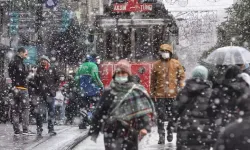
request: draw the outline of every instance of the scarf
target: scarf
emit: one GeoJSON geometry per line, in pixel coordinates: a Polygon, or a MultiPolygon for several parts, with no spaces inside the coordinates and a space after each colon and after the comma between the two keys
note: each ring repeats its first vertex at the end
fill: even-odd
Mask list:
{"type": "Polygon", "coordinates": [[[155,114],[155,110],[154,105],[150,97],[144,87],[138,84],[131,82],[120,84],[114,81],[112,81],[110,85],[111,89],[111,94],[115,95],[115,97],[111,105],[111,110],[109,116],[108,122],[112,123],[113,121],[117,120],[121,122],[125,126],[129,125],[129,121],[145,115],[152,114],[153,118],[155,114]]]}

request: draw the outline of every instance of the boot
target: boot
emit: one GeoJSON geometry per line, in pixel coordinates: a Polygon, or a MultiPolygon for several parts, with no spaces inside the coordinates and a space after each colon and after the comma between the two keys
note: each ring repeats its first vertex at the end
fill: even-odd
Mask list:
{"type": "Polygon", "coordinates": [[[172,142],[173,140],[173,133],[172,132],[168,132],[167,138],[168,142],[172,142]]]}
{"type": "Polygon", "coordinates": [[[49,130],[49,132],[48,132],[50,136],[54,136],[58,134],[53,130],[49,130]]]}
{"type": "Polygon", "coordinates": [[[159,139],[158,144],[163,144],[164,146],[165,142],[165,134],[163,134],[159,136],[159,139]]]}

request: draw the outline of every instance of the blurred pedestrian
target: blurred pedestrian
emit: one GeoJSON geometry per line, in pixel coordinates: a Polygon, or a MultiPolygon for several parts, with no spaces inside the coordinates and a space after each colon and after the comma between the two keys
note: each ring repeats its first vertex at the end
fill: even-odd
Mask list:
{"type": "Polygon", "coordinates": [[[237,99],[242,96],[245,92],[247,85],[246,81],[241,77],[242,73],[240,67],[236,66],[228,66],[228,68],[225,74],[224,80],[223,80],[221,85],[216,88],[214,88],[210,99],[210,105],[208,109],[207,110],[208,115],[210,119],[211,127],[213,127],[214,131],[214,133],[212,137],[216,141],[219,132],[224,129],[225,126],[234,121],[238,118],[238,109],[236,103],[237,99]]]}
{"type": "Polygon", "coordinates": [[[211,82],[207,80],[208,74],[208,69],[203,66],[196,66],[192,72],[192,78],[187,80],[184,88],[178,95],[174,104],[174,111],[176,111],[175,115],[176,119],[179,118],[178,122],[177,137],[177,150],[188,150],[186,149],[195,150],[209,150],[213,145],[213,140],[211,139],[209,119],[207,115],[206,111],[209,105],[209,102],[212,91],[212,86],[211,82]]]}
{"type": "MultiPolygon", "coordinates": [[[[81,108],[85,108],[88,111],[90,111],[90,107],[91,105],[95,105],[100,98],[101,91],[104,87],[99,75],[99,70],[97,64],[97,59],[96,59],[98,55],[96,54],[89,54],[91,55],[87,55],[86,60],[79,68],[76,73],[75,80],[76,83],[79,89],[80,89],[81,97],[79,104],[81,108]]],[[[88,120],[85,115],[85,118],[82,118],[80,123],[79,126],[80,129],[86,129],[86,122],[83,120],[88,120]]]]}
{"type": "Polygon", "coordinates": [[[131,72],[130,63],[126,60],[120,60],[116,66],[115,74],[113,76],[113,80],[110,84],[110,88],[104,92],[98,104],[93,116],[93,122],[89,132],[91,139],[95,141],[103,125],[104,140],[105,146],[105,150],[138,150],[138,141],[151,130],[152,123],[152,119],[154,116],[154,105],[144,87],[131,81],[130,80],[131,72]]]}
{"type": "Polygon", "coordinates": [[[249,76],[250,74],[250,70],[249,63],[244,63],[246,64],[237,64],[237,66],[239,66],[243,72],[248,74],[249,76]]]}
{"type": "Polygon", "coordinates": [[[8,71],[10,77],[12,81],[12,90],[14,97],[14,102],[11,104],[12,108],[13,126],[15,135],[17,135],[21,134],[20,128],[19,125],[20,121],[19,118],[23,119],[21,120],[23,128],[23,134],[28,135],[26,134],[31,134],[28,129],[29,123],[29,112],[30,104],[28,91],[28,87],[27,78],[29,74],[29,72],[27,68],[24,63],[24,58],[25,60],[28,56],[28,51],[24,48],[22,47],[18,49],[17,54],[11,62],[10,62],[8,71]]]}
{"type": "MultiPolygon", "coordinates": [[[[247,85],[243,94],[236,100],[237,108],[239,109],[238,112],[240,116],[240,118],[232,123],[226,126],[224,130],[220,133],[219,137],[215,145],[214,150],[246,150],[250,148],[250,141],[249,143],[250,135],[250,130],[249,126],[250,122],[250,100],[249,102],[250,97],[249,84],[247,84],[247,85]]],[[[249,78],[250,79],[249,75],[247,75],[248,81],[242,78],[242,79],[248,83],[249,83],[250,82],[249,78]]]]}
{"type": "Polygon", "coordinates": [[[39,88],[40,101],[39,102],[37,110],[36,108],[37,113],[36,117],[37,125],[37,132],[38,136],[42,136],[43,126],[43,115],[46,111],[47,108],[48,110],[48,131],[51,136],[56,135],[56,132],[54,131],[55,113],[55,100],[56,92],[58,88],[59,84],[59,78],[56,69],[51,67],[50,63],[50,59],[46,56],[42,56],[40,59],[40,63],[35,76],[35,81],[39,88]]]}
{"type": "Polygon", "coordinates": [[[65,113],[67,120],[66,119],[66,124],[69,123],[69,124],[73,124],[74,122],[75,117],[77,117],[77,107],[78,103],[77,102],[78,96],[76,86],[74,80],[74,75],[72,74],[73,75],[69,75],[68,80],[68,84],[65,86],[67,95],[68,102],[65,109],[65,113]]]}
{"type": "Polygon", "coordinates": [[[153,67],[151,73],[151,86],[150,84],[151,91],[151,95],[154,100],[156,104],[156,108],[158,116],[158,122],[157,120],[158,126],[159,140],[158,144],[165,144],[165,132],[164,125],[165,117],[168,116],[167,139],[170,143],[173,139],[173,128],[172,121],[173,117],[172,112],[172,107],[176,97],[179,90],[184,87],[184,85],[185,73],[183,68],[179,61],[175,59],[172,59],[173,51],[172,45],[164,44],[160,46],[160,60],[156,61],[153,65],[153,67]]]}

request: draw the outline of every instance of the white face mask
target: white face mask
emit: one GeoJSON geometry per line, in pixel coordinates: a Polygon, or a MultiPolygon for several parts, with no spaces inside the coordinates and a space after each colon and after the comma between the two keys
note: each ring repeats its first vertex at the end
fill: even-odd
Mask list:
{"type": "Polygon", "coordinates": [[[60,77],[60,80],[63,81],[65,80],[65,77],[60,77]]]}
{"type": "Polygon", "coordinates": [[[115,77],[115,81],[119,83],[124,83],[128,82],[128,77],[126,76],[124,77],[115,77]]]}
{"type": "Polygon", "coordinates": [[[96,61],[97,64],[100,64],[101,62],[100,58],[99,60],[98,58],[96,61]]]}
{"type": "Polygon", "coordinates": [[[167,59],[170,58],[170,53],[164,52],[162,52],[161,55],[163,59],[167,59]]]}

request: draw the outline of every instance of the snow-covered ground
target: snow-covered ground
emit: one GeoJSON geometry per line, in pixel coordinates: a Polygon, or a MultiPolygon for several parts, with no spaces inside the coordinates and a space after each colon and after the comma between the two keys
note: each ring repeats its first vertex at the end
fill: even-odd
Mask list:
{"type": "MultiPolygon", "coordinates": [[[[139,148],[139,150],[175,150],[176,148],[176,134],[174,134],[174,138],[173,142],[169,143],[168,144],[167,140],[165,145],[158,145],[158,139],[159,137],[157,131],[157,127],[153,127],[152,130],[152,132],[145,137],[144,138],[140,143],[139,148]]],[[[97,140],[97,143],[94,142],[89,139],[91,138],[88,138],[82,142],[77,146],[73,149],[76,150],[104,150],[104,146],[103,135],[100,135],[97,140]]]]}

